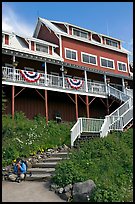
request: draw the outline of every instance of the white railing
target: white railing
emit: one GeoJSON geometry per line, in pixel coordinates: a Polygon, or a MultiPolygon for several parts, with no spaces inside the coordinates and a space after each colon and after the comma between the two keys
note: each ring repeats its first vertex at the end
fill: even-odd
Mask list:
{"type": "Polygon", "coordinates": [[[81,118],[82,122],[82,132],[92,132],[96,133],[100,132],[101,127],[104,121],[104,119],[90,118],[81,118]]]}
{"type": "Polygon", "coordinates": [[[80,136],[82,132],[85,133],[83,132],[87,133],[89,132],[96,133],[100,133],[100,130],[102,125],[104,121],[104,119],[88,118],[78,118],[78,119],[74,126],[72,127],[71,132],[71,147],[74,146],[74,143],[77,138],[80,137],[80,136]]]}
{"type": "MultiPolygon", "coordinates": [[[[33,85],[41,86],[45,86],[57,89],[73,90],[74,92],[74,90],[70,85],[67,80],[67,77],[58,76],[54,75],[46,74],[43,73],[37,72],[41,74],[41,76],[37,82],[32,83],[25,80],[22,76],[19,70],[20,69],[15,69],[14,73],[13,70],[13,68],[6,67],[2,67],[2,74],[3,80],[10,81],[10,82],[12,81],[16,83],[28,84],[33,85]]],[[[105,84],[103,83],[87,82],[87,86],[85,80],[82,86],[78,89],[77,90],[78,92],[89,93],[94,94],[107,95],[105,84]],[[87,87],[89,88],[87,90],[86,86],[87,87]]],[[[73,78],[76,79],[80,79],[82,78],[76,77],[73,78]]]]}
{"type": "Polygon", "coordinates": [[[131,91],[127,90],[128,91],[127,94],[120,91],[108,85],[107,91],[108,89],[108,95],[112,95],[117,98],[121,100],[121,101],[125,101],[122,105],[109,115],[105,116],[105,119],[87,118],[79,118],[77,122],[73,127],[71,130],[71,146],[73,146],[76,139],[81,136],[81,133],[89,133],[87,132],[96,133],[100,133],[100,137],[104,137],[112,130],[123,131],[123,129],[133,118],[133,95],[131,91]]]}
{"type": "Polygon", "coordinates": [[[74,146],[74,141],[75,143],[76,138],[80,136],[82,132],[81,129],[81,125],[82,127],[81,123],[81,119],[79,117],[78,119],[74,126],[72,127],[71,132],[71,147],[74,146]]]}
{"type": "MultiPolygon", "coordinates": [[[[110,130],[116,130],[123,131],[123,129],[133,118],[133,98],[128,95],[124,94],[123,93],[123,97],[121,97],[121,99],[125,100],[125,98],[129,99],[128,100],[113,112],[110,115],[106,116],[106,120],[104,122],[103,127],[102,125],[100,136],[103,137],[107,135],[110,130]],[[128,97],[126,97],[124,95],[125,95],[128,97]]],[[[116,94],[116,98],[118,96],[119,98],[118,94],[116,94]]],[[[111,88],[110,89],[111,91],[111,88]]]]}
{"type": "Polygon", "coordinates": [[[109,85],[107,87],[109,97],[110,95],[113,96],[118,99],[122,101],[125,101],[129,99],[129,96],[123,92],[109,85]]]}
{"type": "Polygon", "coordinates": [[[125,88],[125,94],[126,94],[131,97],[133,98],[133,89],[129,89],[125,88]]]}

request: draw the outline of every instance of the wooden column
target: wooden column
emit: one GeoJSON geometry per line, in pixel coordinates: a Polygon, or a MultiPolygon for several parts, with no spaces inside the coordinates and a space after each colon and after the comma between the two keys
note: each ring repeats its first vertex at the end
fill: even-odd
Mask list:
{"type": "Polygon", "coordinates": [[[86,97],[86,106],[87,114],[87,118],[89,118],[89,100],[87,94],[86,97]]]}
{"type": "Polygon", "coordinates": [[[76,111],[76,122],[78,119],[78,105],[77,94],[75,94],[75,99],[76,111]]]}
{"type": "Polygon", "coordinates": [[[45,106],[46,120],[46,124],[48,124],[48,101],[47,94],[47,90],[45,90],[45,106]]]}
{"type": "Polygon", "coordinates": [[[107,110],[107,115],[109,115],[109,102],[107,97],[107,106],[106,104],[107,110]]]}
{"type": "Polygon", "coordinates": [[[14,98],[15,92],[15,88],[12,84],[12,119],[14,119],[14,100],[15,96],[14,98]]]}

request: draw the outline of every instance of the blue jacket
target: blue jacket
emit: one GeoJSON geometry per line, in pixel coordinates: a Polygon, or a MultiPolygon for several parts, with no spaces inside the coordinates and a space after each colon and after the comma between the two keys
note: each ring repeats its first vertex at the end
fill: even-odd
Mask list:
{"type": "MultiPolygon", "coordinates": [[[[26,165],[23,161],[23,163],[21,163],[21,168],[20,169],[21,173],[26,173],[26,165]]],[[[18,168],[15,164],[14,166],[14,173],[17,174],[18,172],[18,168]]]]}

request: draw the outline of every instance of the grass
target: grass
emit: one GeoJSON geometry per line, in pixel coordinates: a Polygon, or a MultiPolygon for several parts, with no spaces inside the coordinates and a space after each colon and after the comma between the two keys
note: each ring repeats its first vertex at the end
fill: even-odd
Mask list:
{"type": "Polygon", "coordinates": [[[36,154],[37,151],[44,151],[48,149],[48,148],[52,148],[60,146],[64,144],[68,145],[69,147],[70,143],[70,130],[73,125],[73,123],[59,123],[59,124],[54,121],[49,121],[48,125],[46,125],[46,118],[39,115],[37,116],[32,120],[27,119],[23,113],[21,111],[20,113],[16,112],[14,122],[12,119],[11,115],[3,115],[2,120],[2,165],[4,166],[9,164],[15,159],[18,157],[27,157],[32,154],[36,154]]]}

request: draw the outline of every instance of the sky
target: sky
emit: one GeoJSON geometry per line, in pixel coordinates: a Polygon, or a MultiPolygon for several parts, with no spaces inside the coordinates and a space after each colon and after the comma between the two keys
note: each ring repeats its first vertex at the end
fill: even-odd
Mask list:
{"type": "Polygon", "coordinates": [[[12,31],[18,34],[24,35],[28,37],[32,37],[37,21],[38,17],[44,18],[50,20],[60,21],[65,22],[79,26],[96,32],[102,34],[108,35],[115,38],[119,39],[123,41],[122,43],[123,47],[131,52],[130,60],[132,60],[133,46],[133,2],[2,2],[2,30],[7,31],[12,31]]]}

